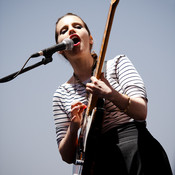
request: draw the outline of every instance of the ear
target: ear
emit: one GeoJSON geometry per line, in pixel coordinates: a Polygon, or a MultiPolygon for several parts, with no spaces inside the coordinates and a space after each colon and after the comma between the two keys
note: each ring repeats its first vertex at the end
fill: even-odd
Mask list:
{"type": "Polygon", "coordinates": [[[93,38],[91,34],[90,37],[90,44],[93,45],[93,38]]]}

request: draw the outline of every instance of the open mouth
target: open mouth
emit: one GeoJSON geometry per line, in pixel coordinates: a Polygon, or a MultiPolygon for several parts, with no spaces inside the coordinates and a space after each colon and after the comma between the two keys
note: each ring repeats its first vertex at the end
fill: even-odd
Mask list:
{"type": "Polygon", "coordinates": [[[74,46],[76,46],[80,44],[80,37],[76,34],[74,34],[70,36],[70,39],[72,39],[74,43],[74,46]]]}

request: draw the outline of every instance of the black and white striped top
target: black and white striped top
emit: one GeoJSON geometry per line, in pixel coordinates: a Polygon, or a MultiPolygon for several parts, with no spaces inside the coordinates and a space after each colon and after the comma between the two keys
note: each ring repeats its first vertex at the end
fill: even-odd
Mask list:
{"type": "MultiPolygon", "coordinates": [[[[114,89],[123,94],[125,94],[131,97],[139,97],[147,99],[147,95],[143,81],[131,62],[127,57],[123,55],[119,55],[112,59],[107,61],[105,76],[114,89]]],[[[69,125],[70,121],[71,113],[70,114],[71,108],[71,104],[75,101],[80,101],[87,105],[86,90],[82,85],[78,84],[71,84],[65,83],[58,87],[58,88],[54,94],[53,101],[53,112],[56,130],[57,141],[58,145],[62,139],[65,135],[69,125]]],[[[111,102],[107,100],[105,102],[105,117],[103,125],[103,132],[105,132],[112,128],[124,123],[133,121],[133,119],[123,112],[111,102]]],[[[90,80],[88,80],[83,83],[86,83],[90,80]]]]}

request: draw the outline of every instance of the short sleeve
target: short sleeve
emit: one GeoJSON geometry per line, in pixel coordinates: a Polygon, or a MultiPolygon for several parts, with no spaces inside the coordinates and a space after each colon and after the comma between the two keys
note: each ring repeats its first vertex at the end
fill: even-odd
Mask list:
{"type": "Polygon", "coordinates": [[[58,147],[60,142],[63,139],[66,134],[68,128],[70,123],[70,120],[65,110],[64,103],[64,96],[62,91],[60,90],[62,89],[56,89],[58,90],[54,93],[53,100],[53,114],[54,120],[56,131],[56,136],[58,147]]]}
{"type": "Polygon", "coordinates": [[[140,97],[146,99],[147,99],[147,95],[145,86],[143,81],[141,77],[132,63],[128,58],[129,57],[124,56],[119,58],[121,59],[119,60],[117,65],[116,74],[118,79],[118,83],[119,83],[121,88],[123,89],[123,93],[131,97],[140,97]]]}

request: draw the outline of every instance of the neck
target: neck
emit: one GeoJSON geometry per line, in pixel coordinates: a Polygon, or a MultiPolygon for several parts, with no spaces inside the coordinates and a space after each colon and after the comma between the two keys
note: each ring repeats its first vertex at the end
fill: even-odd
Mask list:
{"type": "Polygon", "coordinates": [[[80,80],[80,81],[84,81],[91,77],[92,71],[92,67],[94,63],[94,61],[91,55],[89,56],[88,56],[81,58],[77,59],[79,58],[73,60],[72,62],[70,61],[71,64],[73,68],[74,72],[74,74],[76,74],[80,80]]]}

